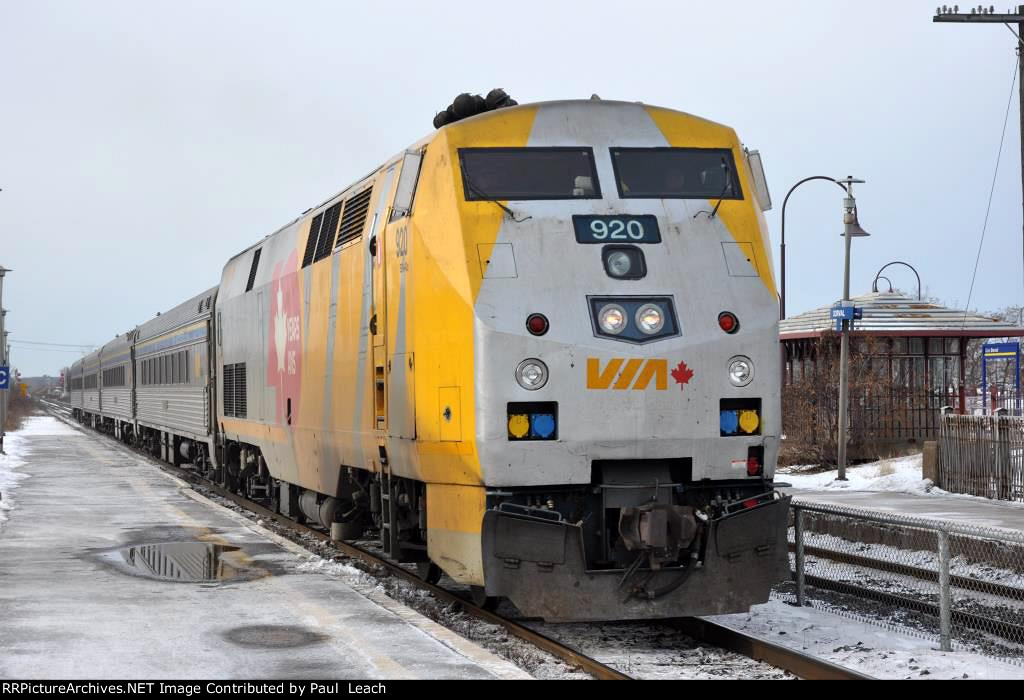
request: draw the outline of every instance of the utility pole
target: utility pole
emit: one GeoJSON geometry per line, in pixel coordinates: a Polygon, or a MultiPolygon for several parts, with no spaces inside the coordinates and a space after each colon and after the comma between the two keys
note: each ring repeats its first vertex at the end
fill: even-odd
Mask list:
{"type": "MultiPolygon", "coordinates": [[[[1024,50],[1024,40],[1024,5],[1018,5],[1016,13],[996,14],[992,5],[987,8],[979,6],[960,13],[958,4],[951,7],[941,6],[937,10],[932,22],[941,23],[989,24],[1001,23],[1005,25],[1017,37],[1018,74],[1021,144],[1021,157],[1022,215],[1024,215],[1024,50]],[[1012,25],[1016,25],[1016,32],[1012,25]]],[[[1024,219],[1022,219],[1022,264],[1024,264],[1024,219]]]]}
{"type": "Polygon", "coordinates": [[[843,208],[844,232],[843,232],[845,253],[844,258],[844,274],[842,307],[851,309],[849,318],[842,321],[841,333],[840,382],[839,392],[837,460],[837,480],[846,481],[848,422],[848,374],[850,334],[854,316],[850,295],[850,259],[852,238],[871,235],[861,227],[858,220],[856,201],[853,194],[853,185],[866,182],[849,176],[838,182],[847,190],[847,196],[844,200],[843,208]]]}
{"type": "MultiPolygon", "coordinates": [[[[6,311],[3,307],[3,284],[5,273],[11,271],[0,265],[0,367],[9,367],[9,351],[7,341],[7,333],[5,329],[5,319],[6,311]]],[[[9,389],[0,389],[0,455],[5,454],[4,449],[5,426],[7,415],[9,389]]],[[[7,382],[9,388],[11,379],[8,373],[7,382]]]]}

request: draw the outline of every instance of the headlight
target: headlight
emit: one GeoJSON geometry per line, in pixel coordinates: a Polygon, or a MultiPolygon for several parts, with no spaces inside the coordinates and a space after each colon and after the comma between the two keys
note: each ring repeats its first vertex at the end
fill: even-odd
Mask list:
{"type": "Polygon", "coordinates": [[[607,304],[600,309],[598,316],[598,321],[601,328],[605,333],[616,335],[622,332],[626,326],[626,314],[624,308],[616,304],[607,304]]]}
{"type": "Polygon", "coordinates": [[[752,381],[754,373],[754,369],[752,361],[748,358],[743,356],[738,356],[731,359],[728,366],[728,373],[730,382],[736,386],[746,386],[752,381]]]}
{"type": "Polygon", "coordinates": [[[528,359],[521,362],[518,366],[515,373],[516,379],[520,386],[525,389],[531,391],[540,389],[545,385],[548,379],[548,370],[545,364],[539,359],[528,359]]]}
{"type": "Polygon", "coordinates": [[[615,250],[610,253],[607,258],[608,272],[615,277],[625,277],[630,273],[632,266],[631,256],[623,250],[615,250]]]}
{"type": "Polygon", "coordinates": [[[642,332],[648,335],[652,335],[657,333],[664,327],[664,315],[662,310],[657,304],[645,304],[638,309],[635,317],[636,323],[642,332]]]}

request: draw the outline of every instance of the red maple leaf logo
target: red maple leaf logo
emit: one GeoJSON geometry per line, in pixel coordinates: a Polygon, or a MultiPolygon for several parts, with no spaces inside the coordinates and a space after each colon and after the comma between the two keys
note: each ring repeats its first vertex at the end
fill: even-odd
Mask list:
{"type": "Polygon", "coordinates": [[[681,361],[675,368],[671,370],[671,375],[680,386],[682,391],[685,386],[694,376],[694,372],[690,370],[684,361],[681,361]]]}

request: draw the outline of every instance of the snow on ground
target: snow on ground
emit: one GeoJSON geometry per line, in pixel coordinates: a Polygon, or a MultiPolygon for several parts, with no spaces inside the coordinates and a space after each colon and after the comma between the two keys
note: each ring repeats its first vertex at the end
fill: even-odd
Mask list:
{"type": "Polygon", "coordinates": [[[904,457],[886,459],[876,462],[848,467],[846,471],[847,481],[837,481],[838,471],[817,471],[817,465],[805,465],[782,468],[778,471],[777,479],[791,484],[797,489],[897,492],[921,495],[925,494],[948,495],[946,491],[936,488],[931,480],[921,478],[922,470],[922,454],[917,454],[904,457]]]}
{"type": "Polygon", "coordinates": [[[716,616],[709,618],[719,623],[791,648],[806,652],[873,677],[888,679],[1024,679],[1024,666],[1006,663],[981,655],[963,651],[941,652],[934,642],[808,607],[799,608],[773,598],[770,602],[753,607],[750,613],[716,616]]]}
{"type": "Polygon", "coordinates": [[[29,451],[29,438],[33,436],[48,435],[77,435],[76,431],[57,419],[49,416],[32,416],[24,419],[20,429],[6,434],[4,440],[4,455],[0,455],[0,527],[8,519],[10,512],[15,506],[13,495],[19,481],[28,476],[18,470],[24,464],[29,451]]]}

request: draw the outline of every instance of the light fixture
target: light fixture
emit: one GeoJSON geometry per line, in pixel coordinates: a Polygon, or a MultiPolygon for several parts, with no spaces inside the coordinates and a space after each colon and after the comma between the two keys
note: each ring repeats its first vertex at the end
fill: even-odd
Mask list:
{"type": "Polygon", "coordinates": [[[544,386],[548,379],[548,369],[542,361],[534,358],[530,358],[522,361],[516,368],[515,375],[517,381],[521,387],[527,390],[532,391],[538,390],[544,386]]]}

